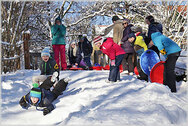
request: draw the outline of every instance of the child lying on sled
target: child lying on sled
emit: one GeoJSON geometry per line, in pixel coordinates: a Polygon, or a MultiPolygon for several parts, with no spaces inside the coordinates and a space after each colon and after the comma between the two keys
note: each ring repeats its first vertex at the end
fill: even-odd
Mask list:
{"type": "Polygon", "coordinates": [[[37,108],[38,107],[44,107],[46,108],[42,109],[43,113],[43,115],[45,115],[49,113],[54,109],[54,105],[52,103],[58,96],[62,94],[62,93],[66,88],[68,84],[68,83],[71,79],[69,78],[61,79],[54,87],[52,91],[50,89],[53,85],[55,82],[53,77],[49,77],[39,86],[39,88],[37,83],[33,84],[34,87],[31,90],[28,94],[23,96],[19,102],[22,108],[27,109],[31,106],[30,105],[36,106],[37,111],[38,110],[41,110],[37,108]]]}

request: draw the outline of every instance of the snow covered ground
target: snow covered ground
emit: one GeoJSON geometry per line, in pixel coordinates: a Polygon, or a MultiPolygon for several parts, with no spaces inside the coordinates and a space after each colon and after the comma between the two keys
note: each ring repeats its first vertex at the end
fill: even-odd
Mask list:
{"type": "MultiPolygon", "coordinates": [[[[1,77],[2,82],[1,87],[1,95],[2,99],[1,112],[1,125],[8,125],[12,124],[17,125],[78,125],[111,125],[134,126],[187,126],[188,122],[188,82],[177,82],[177,93],[171,93],[168,87],[160,84],[147,82],[136,79],[136,76],[126,76],[128,75],[121,76],[122,81],[117,83],[110,84],[105,82],[108,76],[109,71],[61,71],[60,78],[71,77],[72,79],[63,95],[59,96],[57,100],[53,102],[56,107],[50,114],[43,116],[42,112],[35,109],[35,107],[31,107],[27,110],[22,109],[19,105],[19,101],[22,96],[28,93],[32,86],[32,76],[41,74],[39,70],[20,70],[14,73],[4,74],[1,77]]],[[[185,65],[187,58],[183,57],[178,59],[180,65],[184,64],[185,65]]]]}

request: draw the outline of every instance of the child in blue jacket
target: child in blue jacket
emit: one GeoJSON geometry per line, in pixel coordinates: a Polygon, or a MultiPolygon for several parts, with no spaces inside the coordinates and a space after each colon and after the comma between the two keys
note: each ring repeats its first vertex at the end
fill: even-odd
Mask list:
{"type": "Polygon", "coordinates": [[[60,95],[61,95],[64,90],[66,90],[68,83],[71,79],[69,77],[67,78],[61,79],[54,87],[52,91],[49,89],[54,85],[55,81],[50,76],[38,87],[39,84],[36,83],[32,85],[34,86],[29,93],[28,93],[21,98],[19,102],[20,106],[24,109],[28,109],[31,105],[36,106],[36,109],[42,111],[43,111],[43,115],[45,115],[49,113],[54,109],[55,109],[54,105],[51,103],[60,95]],[[39,107],[44,107],[43,109],[39,109],[39,107]]]}
{"type": "Polygon", "coordinates": [[[164,35],[163,34],[159,32],[154,32],[156,33],[152,33],[151,36],[152,42],[149,43],[150,46],[154,44],[157,47],[161,54],[165,56],[166,60],[164,66],[164,71],[163,78],[164,76],[163,84],[168,86],[171,90],[171,92],[176,92],[176,76],[174,71],[176,63],[177,60],[180,55],[181,49],[176,43],[169,38],[164,35]]]}

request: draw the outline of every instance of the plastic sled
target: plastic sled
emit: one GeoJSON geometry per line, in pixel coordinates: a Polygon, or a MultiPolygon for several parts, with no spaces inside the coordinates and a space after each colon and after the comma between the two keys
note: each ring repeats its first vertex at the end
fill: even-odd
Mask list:
{"type": "Polygon", "coordinates": [[[149,50],[146,51],[142,53],[141,57],[140,58],[140,65],[143,72],[149,76],[150,74],[150,72],[154,65],[158,63],[159,61],[160,63],[160,58],[159,57],[155,51],[149,49],[149,50]]]}
{"type": "Polygon", "coordinates": [[[73,71],[79,70],[83,70],[83,68],[72,67],[68,70],[75,70],[73,71]]]}
{"type": "Polygon", "coordinates": [[[139,73],[137,67],[134,68],[134,72],[138,77],[139,73]]]}
{"type": "Polygon", "coordinates": [[[123,72],[123,68],[122,63],[119,67],[120,71],[120,73],[123,72]]]}
{"type": "Polygon", "coordinates": [[[110,70],[110,66],[109,65],[105,65],[107,66],[103,67],[104,70],[110,70]]]}
{"type": "Polygon", "coordinates": [[[164,65],[165,61],[161,61],[159,62],[156,64],[155,64],[150,73],[150,79],[152,83],[154,82],[158,83],[163,84],[163,79],[164,65]]]}

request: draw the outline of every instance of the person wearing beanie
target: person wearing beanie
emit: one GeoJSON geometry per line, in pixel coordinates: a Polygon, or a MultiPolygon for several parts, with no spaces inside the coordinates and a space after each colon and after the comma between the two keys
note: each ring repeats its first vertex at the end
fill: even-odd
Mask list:
{"type": "Polygon", "coordinates": [[[57,99],[58,96],[62,94],[63,91],[65,91],[69,81],[71,80],[68,76],[68,78],[61,79],[54,87],[52,91],[49,89],[56,83],[51,81],[51,77],[48,77],[38,88],[38,84],[33,84],[34,87],[30,90],[30,92],[25,95],[21,98],[19,102],[20,106],[24,109],[28,109],[31,105],[34,106],[36,106],[36,110],[38,110],[43,111],[43,115],[45,115],[49,113],[56,108],[54,106],[52,103],[52,102],[57,99]],[[44,109],[40,109],[37,107],[44,107],[44,109]]]}
{"type": "MultiPolygon", "coordinates": [[[[161,24],[157,22],[155,22],[155,20],[153,16],[151,15],[147,16],[145,19],[145,23],[148,24],[148,31],[147,36],[148,38],[146,42],[147,46],[150,42],[151,40],[151,38],[152,33],[158,32],[163,33],[163,28],[162,24],[161,24]]],[[[159,56],[159,51],[157,47],[154,45],[148,48],[151,49],[157,53],[159,56]]]]}
{"type": "Polygon", "coordinates": [[[133,61],[135,54],[135,52],[133,46],[132,47],[129,41],[128,43],[128,36],[131,32],[132,33],[131,27],[134,25],[130,24],[130,20],[126,18],[124,20],[123,18],[123,22],[122,24],[124,28],[123,35],[122,39],[120,40],[122,41],[121,46],[124,50],[126,53],[123,59],[122,64],[123,68],[123,72],[121,73],[126,74],[133,75],[134,65],[134,59],[133,61]]]}
{"type": "Polygon", "coordinates": [[[35,83],[39,83],[39,84],[45,80],[48,76],[52,76],[55,72],[58,73],[57,80],[59,77],[59,68],[55,60],[51,57],[50,56],[50,52],[49,48],[45,47],[41,52],[41,56],[42,60],[40,64],[40,68],[41,74],[36,76],[33,76],[32,78],[32,82],[35,83]]]}
{"type": "Polygon", "coordinates": [[[123,36],[123,30],[124,28],[122,24],[124,22],[117,16],[113,16],[112,19],[113,24],[114,22],[113,29],[113,40],[116,44],[120,45],[121,44],[121,40],[123,36]]]}
{"type": "Polygon", "coordinates": [[[148,77],[142,70],[140,66],[140,57],[142,53],[148,49],[147,46],[144,41],[143,36],[142,36],[140,31],[142,31],[142,29],[140,28],[135,28],[135,26],[131,28],[133,32],[134,31],[136,32],[135,34],[133,33],[129,34],[128,39],[128,40],[132,45],[133,46],[137,56],[137,68],[139,75],[137,78],[141,80],[143,80],[148,81],[148,77]],[[136,29],[138,30],[135,30],[136,29]]]}
{"type": "Polygon", "coordinates": [[[108,83],[112,83],[120,81],[120,73],[119,66],[120,66],[122,61],[125,54],[125,52],[119,45],[114,42],[112,38],[111,39],[110,37],[105,39],[102,41],[101,39],[97,39],[99,40],[94,42],[96,43],[93,44],[95,44],[99,47],[102,52],[108,56],[111,61],[110,66],[110,71],[109,75],[108,80],[105,81],[108,83]]]}
{"type": "Polygon", "coordinates": [[[105,54],[104,55],[100,49],[96,44],[99,42],[102,44],[104,39],[105,39],[105,36],[98,36],[96,37],[92,40],[93,46],[93,54],[92,52],[94,59],[93,64],[95,65],[93,66],[99,65],[105,67],[107,63],[106,61],[107,61],[105,54]]]}
{"type": "Polygon", "coordinates": [[[69,68],[74,67],[80,67],[80,63],[82,59],[81,52],[79,48],[78,47],[78,46],[76,42],[71,42],[69,46],[68,52],[69,62],[70,65],[66,66],[69,68]]]}
{"type": "Polygon", "coordinates": [[[84,62],[85,62],[87,66],[87,70],[88,69],[92,70],[92,65],[90,59],[93,49],[91,42],[88,40],[86,36],[80,35],[79,34],[78,39],[79,39],[78,46],[81,52],[82,57],[84,62]]]}
{"type": "Polygon", "coordinates": [[[61,70],[65,70],[67,69],[67,65],[65,52],[66,52],[65,48],[66,44],[65,40],[66,34],[66,27],[61,23],[61,19],[59,15],[55,20],[55,24],[51,26],[52,40],[52,44],[54,53],[54,57],[59,68],[61,68],[61,70]],[[59,61],[60,63],[59,58],[61,61],[61,67],[60,65],[59,61]]]}

